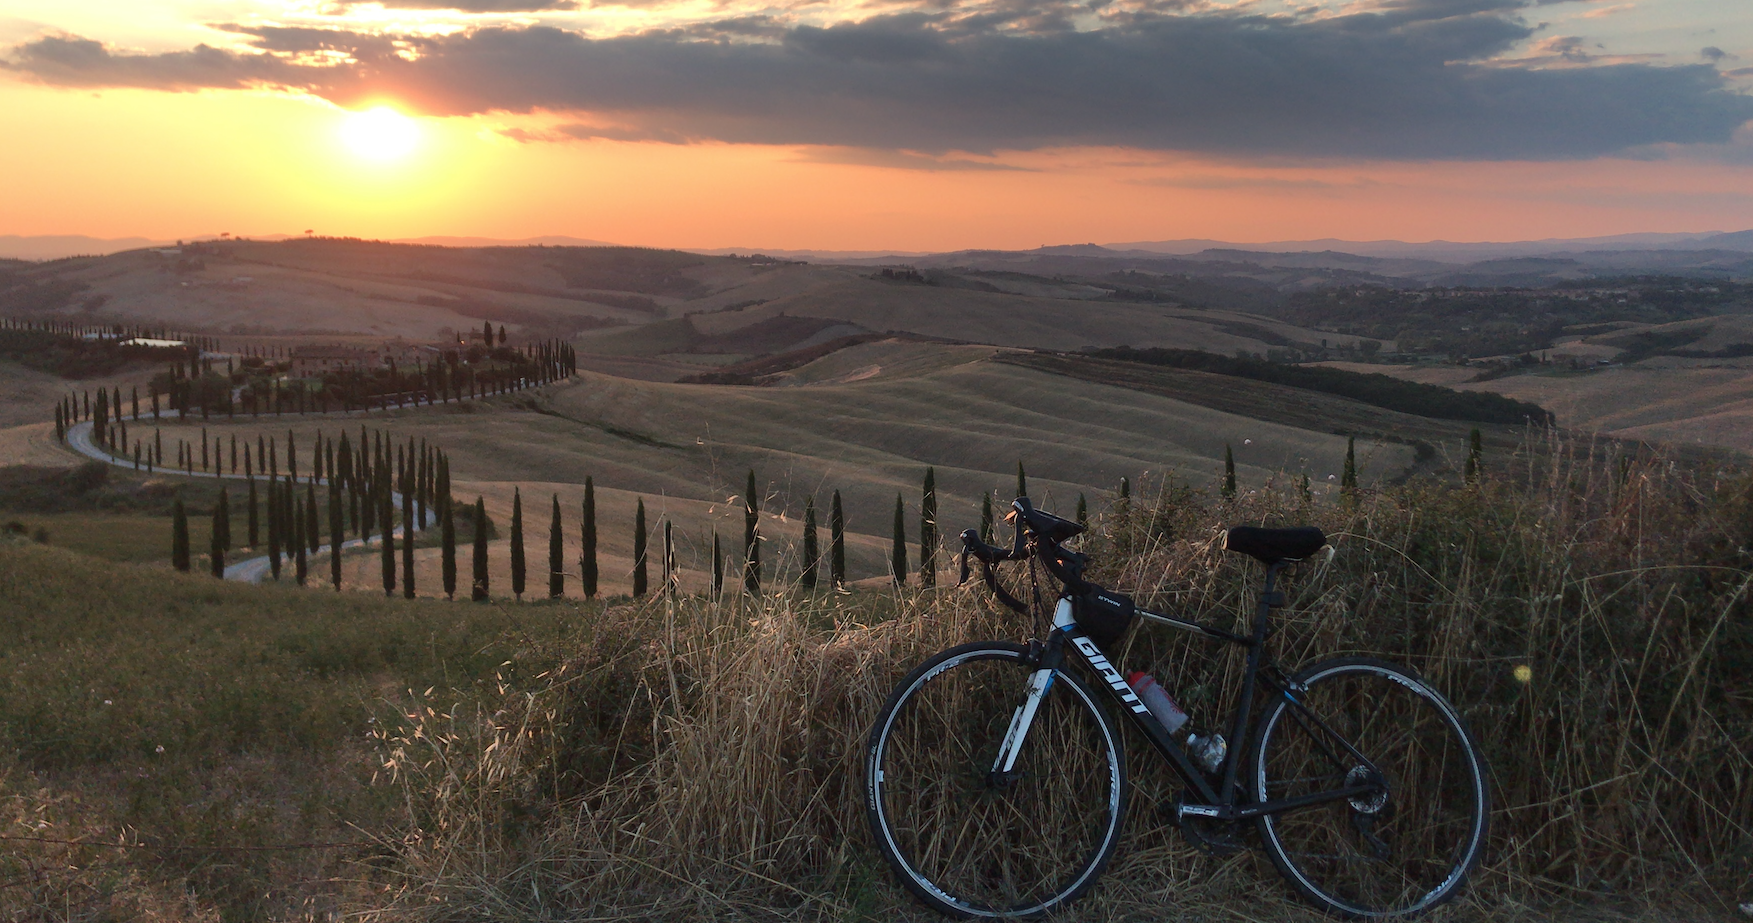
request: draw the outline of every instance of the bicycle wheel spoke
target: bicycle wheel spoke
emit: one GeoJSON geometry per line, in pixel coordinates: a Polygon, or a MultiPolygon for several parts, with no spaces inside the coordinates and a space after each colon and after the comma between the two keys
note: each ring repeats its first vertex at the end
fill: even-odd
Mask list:
{"type": "Polygon", "coordinates": [[[1312,668],[1302,702],[1319,721],[1304,720],[1282,705],[1263,719],[1256,755],[1256,786],[1265,799],[1285,799],[1374,782],[1383,790],[1265,818],[1261,821],[1262,836],[1280,869],[1304,894],[1345,913],[1391,915],[1424,909],[1452,894],[1477,856],[1483,838],[1485,811],[1482,764],[1457,720],[1433,695],[1414,690],[1411,678],[1395,668],[1372,661],[1336,661],[1333,666],[1312,668]],[[1321,724],[1364,757],[1344,766],[1351,751],[1330,749],[1319,738],[1321,724]]]}
{"type": "Polygon", "coordinates": [[[907,884],[928,901],[962,914],[1008,915],[1051,906],[1087,886],[1118,836],[1119,809],[1115,780],[1121,760],[1118,736],[1082,683],[1062,676],[1042,700],[1011,774],[995,783],[990,771],[1031,672],[1016,653],[1001,649],[963,659],[898,693],[873,734],[876,782],[872,816],[881,843],[907,884]]]}

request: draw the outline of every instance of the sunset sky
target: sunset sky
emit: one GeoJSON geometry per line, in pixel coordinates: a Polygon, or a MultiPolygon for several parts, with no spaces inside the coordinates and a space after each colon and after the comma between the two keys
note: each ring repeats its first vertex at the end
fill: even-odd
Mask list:
{"type": "Polygon", "coordinates": [[[1319,238],[1497,240],[1753,228],[1753,1],[1694,0],[755,0],[0,0],[0,234],[172,238],[214,234],[327,234],[371,237],[564,235],[645,246],[921,250],[1198,238],[1257,241],[1319,238]]]}

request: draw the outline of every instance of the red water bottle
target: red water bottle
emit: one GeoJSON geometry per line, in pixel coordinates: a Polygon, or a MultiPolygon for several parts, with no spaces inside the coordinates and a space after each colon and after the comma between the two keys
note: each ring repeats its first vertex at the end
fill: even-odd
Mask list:
{"type": "Polygon", "coordinates": [[[1141,671],[1135,671],[1127,676],[1127,684],[1172,737],[1189,721],[1188,715],[1173,701],[1152,676],[1141,671]]]}

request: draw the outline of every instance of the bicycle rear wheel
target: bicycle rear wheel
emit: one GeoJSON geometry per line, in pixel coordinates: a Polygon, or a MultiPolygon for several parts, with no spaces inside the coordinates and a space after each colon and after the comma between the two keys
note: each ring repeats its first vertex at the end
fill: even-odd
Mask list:
{"type": "Polygon", "coordinates": [[[1383,784],[1384,791],[1260,818],[1258,826],[1266,851],[1280,872],[1306,897],[1321,907],[1349,916],[1382,917],[1422,912],[1455,896],[1480,858],[1487,837],[1489,800],[1484,759],[1456,711],[1441,695],[1407,669],[1371,659],[1345,658],[1318,663],[1294,676],[1305,712],[1280,696],[1260,718],[1253,748],[1255,789],[1262,801],[1280,800],[1371,782],[1383,784]]]}
{"type": "Polygon", "coordinates": [[[944,651],[917,667],[894,691],[871,732],[866,755],[867,812],[877,844],[904,886],[937,910],[960,917],[1019,917],[1045,912],[1077,898],[1093,885],[1116,847],[1122,826],[1125,787],[1123,743],[1118,727],[1080,676],[1060,671],[1044,697],[1009,779],[993,778],[994,762],[1035,668],[1025,662],[1026,648],[1003,642],[975,642],[944,651]]]}

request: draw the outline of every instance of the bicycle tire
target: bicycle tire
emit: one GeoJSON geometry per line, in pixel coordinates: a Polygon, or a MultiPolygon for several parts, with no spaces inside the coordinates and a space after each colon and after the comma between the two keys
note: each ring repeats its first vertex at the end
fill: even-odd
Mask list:
{"type": "MultiPolygon", "coordinates": [[[[1489,828],[1489,791],[1485,761],[1459,713],[1430,685],[1406,668],[1371,658],[1337,658],[1307,667],[1292,678],[1296,695],[1309,711],[1352,743],[1378,769],[1388,788],[1382,795],[1329,802],[1311,808],[1258,818],[1257,825],[1265,850],[1280,873],[1312,904],[1343,916],[1380,918],[1422,913],[1458,895],[1483,854],[1489,828]]],[[[1370,778],[1371,769],[1341,748],[1316,742],[1325,736],[1281,695],[1266,709],[1257,725],[1252,749],[1254,790],[1262,801],[1290,798],[1370,778]]]]}
{"type": "Polygon", "coordinates": [[[866,808],[875,842],[903,886],[939,912],[962,918],[1018,918],[1044,913],[1074,901],[1094,885],[1113,854],[1123,826],[1126,788],[1124,742],[1117,724],[1081,676],[1062,670],[1047,691],[1015,765],[1021,775],[1009,784],[994,784],[989,772],[1034,667],[1025,662],[1027,648],[1006,642],[975,642],[948,649],[919,664],[895,689],[870,732],[865,765],[866,808]]]}

